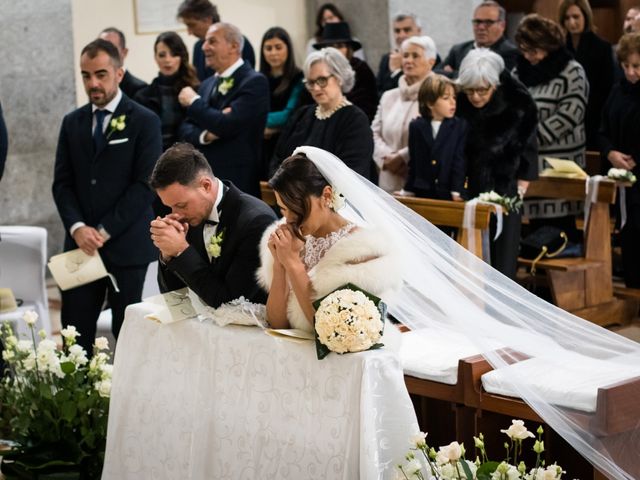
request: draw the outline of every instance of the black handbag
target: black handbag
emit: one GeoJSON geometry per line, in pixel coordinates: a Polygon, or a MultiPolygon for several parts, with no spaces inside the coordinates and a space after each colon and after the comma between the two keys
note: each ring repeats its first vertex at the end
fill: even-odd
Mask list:
{"type": "Polygon", "coordinates": [[[535,276],[536,268],[536,263],[543,258],[553,258],[561,255],[567,246],[568,242],[568,238],[565,232],[558,228],[550,225],[545,225],[536,230],[521,240],[520,245],[520,257],[527,259],[533,260],[531,268],[531,274],[535,276]]]}

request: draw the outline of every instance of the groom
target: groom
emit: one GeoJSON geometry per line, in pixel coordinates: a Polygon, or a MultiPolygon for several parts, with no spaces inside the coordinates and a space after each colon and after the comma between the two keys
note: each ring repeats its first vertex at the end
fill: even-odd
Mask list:
{"type": "Polygon", "coordinates": [[[163,218],[158,217],[151,222],[151,239],[161,252],[158,279],[161,291],[165,292],[189,286],[208,306],[216,307],[242,296],[253,302],[262,303],[266,302],[266,293],[256,284],[255,273],[260,263],[258,246],[264,230],[277,219],[274,212],[262,201],[242,192],[230,182],[223,182],[215,177],[206,158],[190,144],[179,143],[167,150],[159,159],[151,175],[150,183],[164,204],[172,209],[172,213],[163,218]]]}

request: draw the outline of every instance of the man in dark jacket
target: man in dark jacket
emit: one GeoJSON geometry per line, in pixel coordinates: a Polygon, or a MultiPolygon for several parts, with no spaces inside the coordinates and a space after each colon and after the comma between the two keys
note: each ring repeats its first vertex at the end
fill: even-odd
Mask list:
{"type": "Polygon", "coordinates": [[[473,48],[489,48],[504,58],[506,70],[511,71],[515,65],[518,52],[516,45],[504,36],[506,25],[506,13],[504,7],[492,0],[482,2],[475,10],[472,22],[473,27],[474,39],[453,46],[444,61],[436,71],[455,78],[458,74],[458,70],[463,59],[473,48]]]}
{"type": "Polygon", "coordinates": [[[147,83],[131,74],[124,66],[124,63],[128,53],[128,48],[126,48],[126,40],[123,32],[113,27],[108,27],[100,33],[99,38],[109,41],[117,48],[123,67],[124,75],[120,84],[120,88],[129,98],[133,99],[136,93],[147,85],[147,83]]]}
{"type": "Polygon", "coordinates": [[[394,49],[390,52],[383,55],[380,61],[377,77],[377,84],[379,96],[388,90],[398,87],[398,80],[402,73],[402,54],[400,50],[403,41],[412,36],[416,36],[421,34],[421,28],[415,15],[411,14],[400,13],[393,18],[392,26],[395,45],[394,49]]]}

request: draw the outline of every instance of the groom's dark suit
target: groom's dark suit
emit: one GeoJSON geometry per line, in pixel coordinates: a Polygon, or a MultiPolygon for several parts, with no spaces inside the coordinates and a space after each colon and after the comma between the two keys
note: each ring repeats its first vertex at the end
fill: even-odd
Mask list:
{"type": "Polygon", "coordinates": [[[260,197],[259,182],[263,137],[269,106],[269,87],[267,79],[244,63],[232,74],[233,86],[225,93],[219,91],[221,81],[219,76],[211,77],[203,82],[199,90],[201,97],[193,102],[187,110],[187,119],[181,126],[181,138],[195,146],[205,155],[216,177],[226,179],[232,182],[240,189],[257,197],[260,197]],[[200,135],[205,129],[220,138],[207,145],[200,144],[200,135]],[[229,113],[221,113],[227,107],[232,108],[229,113]]]}
{"type": "MultiPolygon", "coordinates": [[[[53,187],[53,196],[66,231],[64,251],[78,248],[70,233],[71,227],[79,221],[93,228],[103,227],[111,237],[99,251],[108,271],[116,277],[121,291],[117,294],[109,287],[109,302],[113,312],[112,329],[117,337],[126,305],[140,300],[147,265],[157,257],[157,251],[149,239],[149,223],[153,217],[151,205],[155,195],[146,182],[162,150],[160,121],[154,113],[123,95],[111,118],[125,115],[125,128],[121,131],[112,131],[108,125],[105,132],[108,137],[105,143],[95,149],[92,136],[93,113],[90,103],[66,115],[63,120],[57,148],[53,187]]],[[[78,342],[86,348],[92,345],[96,329],[96,321],[100,312],[108,285],[107,280],[103,279],[62,293],[63,304],[62,321],[64,325],[74,324],[82,334],[78,342]]]]}
{"type": "Polygon", "coordinates": [[[203,236],[204,223],[196,227],[191,227],[187,233],[187,240],[190,246],[178,256],[159,266],[158,279],[161,291],[165,292],[189,286],[208,306],[216,307],[242,296],[251,301],[261,303],[266,302],[266,294],[257,284],[255,275],[260,263],[259,256],[259,245],[263,232],[276,218],[273,210],[260,200],[242,192],[232,184],[224,182],[229,187],[218,206],[220,222],[217,226],[217,234],[223,233],[220,256],[209,261],[205,248],[203,236]]]}

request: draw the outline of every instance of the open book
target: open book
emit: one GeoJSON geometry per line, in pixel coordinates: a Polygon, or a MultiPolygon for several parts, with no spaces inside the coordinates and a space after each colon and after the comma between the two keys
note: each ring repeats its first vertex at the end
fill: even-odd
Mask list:
{"type": "Polygon", "coordinates": [[[109,276],[109,275],[98,252],[92,256],[86,254],[80,249],[74,249],[51,257],[48,266],[54,279],[62,291],[64,291],[87,284],[96,280],[109,276]]]}
{"type": "Polygon", "coordinates": [[[549,157],[544,157],[545,161],[551,166],[540,173],[540,176],[551,177],[586,179],[588,178],[587,173],[578,165],[573,160],[560,159],[549,157]]]}

